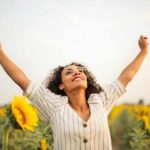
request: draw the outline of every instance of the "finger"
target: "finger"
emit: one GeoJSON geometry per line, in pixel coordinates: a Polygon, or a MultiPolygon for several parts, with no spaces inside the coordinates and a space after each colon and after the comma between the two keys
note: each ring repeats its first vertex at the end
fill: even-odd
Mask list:
{"type": "Polygon", "coordinates": [[[141,35],[140,34],[140,39],[148,39],[148,37],[141,35]]]}
{"type": "Polygon", "coordinates": [[[144,39],[148,39],[148,37],[144,37],[144,39]]]}
{"type": "Polygon", "coordinates": [[[140,35],[140,39],[143,39],[143,35],[140,35]]]}

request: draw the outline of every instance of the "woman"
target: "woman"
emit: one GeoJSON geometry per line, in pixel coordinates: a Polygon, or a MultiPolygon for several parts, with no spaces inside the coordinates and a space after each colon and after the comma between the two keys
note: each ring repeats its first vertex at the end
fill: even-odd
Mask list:
{"type": "Polygon", "coordinates": [[[102,89],[95,81],[95,80],[91,73],[82,65],[77,63],[73,63],[64,67],[59,66],[59,67],[55,69],[46,82],[46,86],[38,86],[34,83],[29,80],[26,76],[7,56],[0,46],[0,63],[7,74],[11,77],[13,81],[17,83],[24,92],[23,94],[27,96],[30,101],[38,108],[41,118],[46,121],[49,121],[51,124],[54,137],[54,149],[57,150],[112,150],[111,141],[109,129],[107,119],[108,115],[115,103],[118,98],[125,92],[125,88],[132,79],[139,69],[145,57],[148,52],[148,44],[147,37],[141,36],[139,40],[139,46],[141,50],[135,59],[124,69],[116,80],[111,84],[102,89]]]}

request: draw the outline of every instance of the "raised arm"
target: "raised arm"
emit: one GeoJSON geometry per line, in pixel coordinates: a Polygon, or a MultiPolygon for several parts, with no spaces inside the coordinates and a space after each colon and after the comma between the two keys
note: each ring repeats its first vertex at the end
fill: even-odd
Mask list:
{"type": "Polygon", "coordinates": [[[124,86],[128,86],[127,85],[133,78],[137,72],[140,68],[143,61],[148,52],[148,38],[143,36],[140,36],[138,43],[139,43],[139,46],[141,50],[134,60],[123,70],[118,78],[122,83],[124,86]]]}
{"type": "Polygon", "coordinates": [[[10,58],[6,55],[2,48],[1,43],[0,45],[0,63],[3,68],[10,78],[24,91],[25,91],[30,81],[24,73],[18,66],[14,64],[10,58]]]}

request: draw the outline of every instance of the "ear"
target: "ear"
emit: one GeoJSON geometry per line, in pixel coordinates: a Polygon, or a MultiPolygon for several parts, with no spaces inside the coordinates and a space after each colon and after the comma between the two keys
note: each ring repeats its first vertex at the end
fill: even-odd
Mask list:
{"type": "Polygon", "coordinates": [[[59,86],[59,90],[63,90],[64,88],[63,84],[60,84],[59,86]]]}

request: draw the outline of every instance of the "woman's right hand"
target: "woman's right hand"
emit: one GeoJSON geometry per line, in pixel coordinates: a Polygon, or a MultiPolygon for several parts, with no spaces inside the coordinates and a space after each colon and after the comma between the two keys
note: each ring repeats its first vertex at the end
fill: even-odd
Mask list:
{"type": "Polygon", "coordinates": [[[19,85],[22,90],[25,91],[30,81],[23,71],[6,55],[3,50],[1,43],[0,44],[0,64],[4,70],[13,81],[18,85],[19,85]]]}

